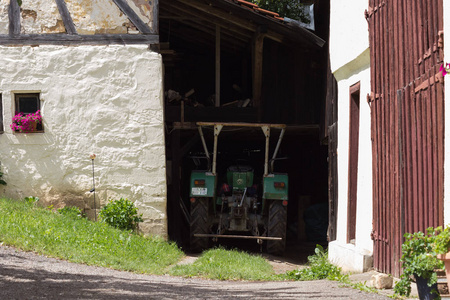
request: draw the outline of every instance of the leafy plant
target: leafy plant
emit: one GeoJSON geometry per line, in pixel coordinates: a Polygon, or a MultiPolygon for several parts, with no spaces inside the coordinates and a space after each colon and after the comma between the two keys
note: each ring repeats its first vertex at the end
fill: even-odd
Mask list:
{"type": "Polygon", "coordinates": [[[39,198],[34,196],[27,196],[29,197],[25,197],[24,200],[26,203],[30,204],[34,204],[38,202],[39,200],[39,198]]]}
{"type": "Polygon", "coordinates": [[[402,246],[402,255],[401,260],[403,269],[403,273],[400,278],[401,280],[395,285],[394,290],[396,294],[409,296],[411,292],[411,286],[412,278],[416,275],[428,280],[428,285],[431,286],[437,282],[437,276],[434,270],[437,269],[442,269],[444,266],[442,261],[437,258],[438,251],[441,251],[444,244],[448,244],[448,238],[449,234],[447,229],[444,234],[442,228],[436,228],[429,227],[426,232],[405,233],[405,241],[402,246]],[[444,235],[447,236],[446,243],[444,240],[444,235]]]}
{"type": "Polygon", "coordinates": [[[337,281],[344,281],[349,276],[342,274],[342,269],[338,267],[329,262],[328,258],[328,254],[321,245],[316,245],[315,254],[308,257],[308,267],[303,269],[288,271],[286,275],[288,279],[300,280],[305,281],[310,280],[314,280],[327,279],[337,281]]]}
{"type": "Polygon", "coordinates": [[[21,112],[15,115],[12,119],[12,123],[10,126],[12,130],[22,132],[35,130],[35,128],[33,125],[39,124],[42,123],[42,117],[40,113],[40,109],[34,113],[26,114],[24,114],[21,112]]]}
{"type": "Polygon", "coordinates": [[[82,218],[83,216],[83,214],[80,208],[73,206],[66,206],[66,207],[58,209],[57,212],[61,214],[69,217],[78,218],[82,218]]]}
{"type": "Polygon", "coordinates": [[[127,199],[121,198],[118,200],[110,200],[108,204],[100,210],[99,215],[102,221],[116,228],[126,230],[133,230],[137,229],[138,223],[143,221],[142,214],[138,216],[138,212],[133,202],[132,202],[127,199]]]}
{"type": "Polygon", "coordinates": [[[309,15],[305,13],[305,5],[301,3],[297,0],[252,0],[251,2],[255,3],[260,7],[264,9],[279,13],[281,16],[290,18],[301,21],[305,23],[310,23],[309,15]]]}

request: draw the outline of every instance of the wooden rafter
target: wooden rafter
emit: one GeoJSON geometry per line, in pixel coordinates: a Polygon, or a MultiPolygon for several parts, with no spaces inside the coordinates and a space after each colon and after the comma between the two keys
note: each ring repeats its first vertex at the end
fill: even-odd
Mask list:
{"type": "Polygon", "coordinates": [[[118,7],[130,20],[142,34],[152,34],[152,32],[148,25],[144,22],[142,20],[134,11],[128,4],[125,0],[113,0],[113,1],[118,7]]]}
{"type": "Polygon", "coordinates": [[[64,0],[55,0],[60,14],[62,18],[66,31],[69,34],[77,34],[77,31],[73,22],[73,20],[68,9],[66,4],[64,0]]]}

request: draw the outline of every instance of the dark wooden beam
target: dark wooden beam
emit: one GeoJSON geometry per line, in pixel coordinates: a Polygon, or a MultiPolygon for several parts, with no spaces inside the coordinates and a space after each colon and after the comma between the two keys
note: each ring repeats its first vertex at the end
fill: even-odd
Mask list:
{"type": "Polygon", "coordinates": [[[138,34],[134,35],[116,34],[77,35],[61,34],[23,34],[21,35],[0,35],[0,45],[9,45],[13,46],[15,45],[19,46],[24,45],[97,45],[120,44],[124,45],[129,44],[154,44],[159,43],[159,35],[142,35],[138,34]]]}
{"type": "Polygon", "coordinates": [[[56,0],[56,3],[58,7],[59,12],[61,16],[67,33],[72,35],[76,35],[77,33],[74,23],[66,4],[65,0],[56,0]]]}
{"type": "Polygon", "coordinates": [[[11,0],[10,2],[8,14],[9,14],[9,33],[11,36],[15,35],[19,35],[21,31],[20,12],[20,8],[18,4],[17,0],[11,0]]]}
{"type": "Polygon", "coordinates": [[[159,0],[153,0],[153,6],[152,11],[153,15],[152,24],[152,33],[154,34],[158,34],[159,32],[159,8],[160,10],[159,0]]]}
{"type": "Polygon", "coordinates": [[[264,33],[256,32],[254,38],[253,37],[252,54],[253,62],[252,66],[253,72],[252,76],[253,80],[253,96],[252,94],[253,101],[253,105],[258,108],[258,119],[260,119],[262,115],[262,108],[261,101],[262,91],[262,87],[263,55],[263,48],[265,35],[264,33]]]}
{"type": "MultiPolygon", "coordinates": [[[[236,7],[244,13],[244,14],[241,18],[235,14],[225,10],[220,9],[212,5],[202,2],[198,1],[186,0],[177,0],[174,2],[185,4],[194,8],[202,12],[216,17],[216,20],[221,20],[226,22],[251,31],[256,32],[259,24],[251,21],[247,18],[254,13],[247,10],[243,8],[238,5],[233,4],[236,11],[236,7]]],[[[279,34],[275,32],[270,31],[267,33],[267,37],[281,43],[286,39],[284,36],[279,34]]],[[[221,2],[227,2],[226,0],[221,2]]]]}
{"type": "MultiPolygon", "coordinates": [[[[134,11],[128,4],[125,0],[113,0],[113,1],[119,8],[130,20],[142,34],[153,34],[152,30],[149,27],[134,11]]],[[[155,8],[153,10],[155,13],[155,8]]]]}
{"type": "Polygon", "coordinates": [[[215,26],[218,25],[222,28],[222,32],[228,32],[232,37],[247,41],[250,41],[253,34],[253,31],[244,28],[223,20],[219,18],[212,18],[210,14],[207,14],[191,6],[180,3],[172,3],[168,2],[161,6],[161,11],[167,12],[167,15],[173,16],[175,13],[175,18],[182,18],[177,20],[182,23],[191,24],[195,23],[203,27],[207,26],[209,28],[213,31],[215,31],[215,26]]]}

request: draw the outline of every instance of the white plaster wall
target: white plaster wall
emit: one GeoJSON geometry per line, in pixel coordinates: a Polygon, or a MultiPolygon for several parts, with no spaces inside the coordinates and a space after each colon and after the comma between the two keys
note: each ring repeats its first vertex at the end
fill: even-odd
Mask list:
{"type": "Polygon", "coordinates": [[[83,34],[112,33],[116,34],[121,33],[127,33],[127,28],[126,24],[129,22],[128,18],[124,15],[113,1],[107,0],[66,0],[67,7],[70,13],[78,33],[83,34]]]}
{"type": "MultiPolygon", "coordinates": [[[[445,153],[444,160],[444,224],[450,226],[450,140],[449,138],[450,126],[450,75],[446,75],[444,83],[445,87],[445,99],[444,103],[445,115],[445,130],[444,149],[445,153]]],[[[443,1],[444,8],[443,12],[444,18],[444,62],[450,63],[450,44],[447,42],[450,41],[450,18],[447,16],[450,16],[450,1],[443,1]]]]}
{"type": "Polygon", "coordinates": [[[145,220],[141,228],[145,233],[167,236],[166,208],[165,146],[164,142],[162,60],[159,54],[149,51],[147,46],[83,46],[75,47],[53,46],[25,47],[0,47],[0,92],[3,96],[3,115],[5,131],[0,137],[0,162],[8,184],[2,191],[7,197],[20,198],[31,195],[40,197],[46,205],[53,204],[56,208],[65,205],[75,205],[83,207],[93,214],[93,194],[88,192],[92,187],[92,167],[89,155],[95,152],[96,207],[104,205],[108,199],[127,198],[136,203],[145,220]],[[45,133],[13,133],[9,126],[14,112],[14,95],[18,92],[41,92],[41,106],[45,133]]]}
{"type": "Polygon", "coordinates": [[[338,191],[337,240],[329,244],[329,259],[348,271],[361,272],[367,270],[367,265],[373,252],[373,242],[370,237],[372,226],[372,152],[370,107],[366,100],[366,96],[370,93],[370,54],[368,36],[368,26],[363,13],[368,7],[368,1],[348,0],[344,1],[331,1],[330,48],[330,57],[332,69],[338,83],[338,191]],[[355,244],[347,244],[347,216],[348,194],[348,166],[349,144],[349,113],[350,87],[360,81],[360,115],[359,138],[356,231],[355,244]]]}
{"type": "Polygon", "coordinates": [[[331,0],[330,7],[330,56],[332,73],[337,70],[352,60],[363,52],[369,47],[368,26],[364,16],[364,12],[368,7],[368,0],[331,0]]]}
{"type": "Polygon", "coordinates": [[[341,266],[346,270],[360,272],[364,271],[365,256],[372,255],[373,245],[370,235],[372,228],[372,200],[372,160],[371,127],[370,107],[366,100],[366,96],[370,91],[370,71],[369,48],[356,60],[335,72],[338,82],[338,178],[337,240],[329,245],[329,256],[331,260],[341,266]],[[349,140],[349,102],[350,98],[349,91],[350,87],[360,81],[360,113],[359,136],[357,194],[356,235],[354,245],[347,243],[348,172],[349,140]],[[353,257],[349,257],[349,251],[353,253],[353,257]]]}
{"type": "Polygon", "coordinates": [[[22,0],[21,11],[21,33],[24,34],[54,33],[66,33],[65,28],[57,6],[55,1],[51,0],[22,0]]]}
{"type": "Polygon", "coordinates": [[[0,0],[0,34],[8,34],[9,32],[9,19],[8,14],[9,0],[0,0]]]}

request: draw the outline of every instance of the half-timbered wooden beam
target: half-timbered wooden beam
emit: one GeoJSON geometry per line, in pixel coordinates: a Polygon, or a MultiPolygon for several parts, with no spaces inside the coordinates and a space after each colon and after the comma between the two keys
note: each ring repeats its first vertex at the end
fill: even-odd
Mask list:
{"type": "Polygon", "coordinates": [[[20,8],[18,4],[17,0],[11,0],[10,2],[9,9],[8,14],[9,12],[9,34],[12,35],[19,35],[21,31],[20,12],[20,8]]]}
{"type": "Polygon", "coordinates": [[[134,35],[118,34],[107,34],[85,35],[54,34],[53,34],[23,34],[19,35],[0,35],[0,45],[90,45],[127,44],[155,44],[159,43],[159,35],[144,35],[138,34],[134,35]]]}
{"type": "MultiPolygon", "coordinates": [[[[152,32],[148,25],[140,18],[128,4],[125,0],[113,0],[114,2],[119,8],[130,20],[142,34],[152,34],[152,32]]],[[[155,13],[155,9],[154,7],[154,11],[155,13]]]]}
{"type": "Polygon", "coordinates": [[[60,14],[62,18],[65,28],[67,33],[72,35],[77,34],[77,32],[72,18],[65,2],[65,0],[55,0],[60,14]]]}
{"type": "Polygon", "coordinates": [[[152,33],[154,34],[158,34],[159,32],[159,8],[160,10],[159,0],[153,0],[152,23],[152,33]]]}

